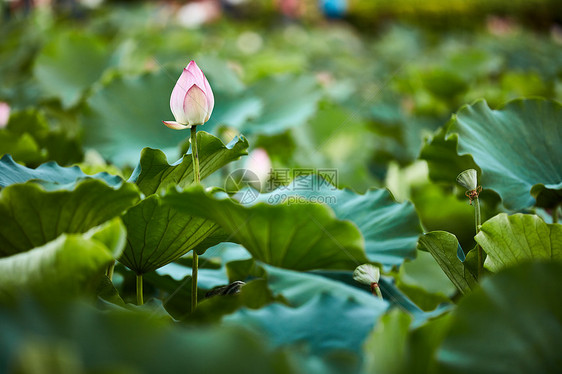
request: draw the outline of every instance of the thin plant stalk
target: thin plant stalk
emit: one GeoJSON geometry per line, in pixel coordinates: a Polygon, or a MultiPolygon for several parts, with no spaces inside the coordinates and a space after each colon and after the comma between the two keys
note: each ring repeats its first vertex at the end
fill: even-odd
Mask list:
{"type": "MultiPolygon", "coordinates": [[[[200,184],[200,176],[199,161],[197,143],[196,130],[196,126],[191,126],[191,139],[192,157],[192,161],[194,172],[194,184],[200,184]]],[[[192,313],[196,309],[197,305],[197,289],[198,267],[198,254],[193,250],[192,277],[192,288],[191,309],[192,313]]]]}
{"type": "Polygon", "coordinates": [[[116,261],[112,261],[112,262],[108,267],[106,270],[106,276],[110,279],[108,280],[112,281],[112,277],[114,272],[115,262],[116,261]]]}
{"type": "Polygon", "coordinates": [[[560,209],[561,204],[557,204],[553,209],[552,214],[552,222],[554,223],[558,223],[559,219],[558,214],[559,209],[560,209]]]}
{"type": "Polygon", "coordinates": [[[371,291],[373,295],[378,297],[378,298],[382,300],[383,298],[382,293],[378,284],[379,283],[372,283],[371,286],[371,291]]]}
{"type": "Polygon", "coordinates": [[[136,285],[137,301],[137,305],[143,305],[143,278],[142,274],[137,274],[136,279],[136,285]]]}
{"type": "MultiPolygon", "coordinates": [[[[481,213],[480,209],[479,198],[475,197],[474,201],[473,199],[474,204],[475,214],[475,224],[476,234],[478,234],[480,230],[481,224],[481,213]]],[[[480,279],[480,277],[483,271],[483,252],[481,247],[478,243],[477,246],[477,257],[478,261],[477,274],[478,279],[480,279]]]]}

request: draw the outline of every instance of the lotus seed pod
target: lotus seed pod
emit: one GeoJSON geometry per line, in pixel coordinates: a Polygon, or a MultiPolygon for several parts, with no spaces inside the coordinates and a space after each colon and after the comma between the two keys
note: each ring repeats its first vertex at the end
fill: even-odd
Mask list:
{"type": "Polygon", "coordinates": [[[477,187],[477,171],[474,169],[467,169],[459,174],[456,179],[457,183],[466,188],[466,189],[471,191],[476,189],[477,187]]]}
{"type": "Polygon", "coordinates": [[[373,265],[369,264],[365,264],[358,266],[355,270],[353,274],[353,279],[358,282],[366,285],[370,285],[373,283],[378,283],[380,278],[380,272],[379,268],[373,265]]]}

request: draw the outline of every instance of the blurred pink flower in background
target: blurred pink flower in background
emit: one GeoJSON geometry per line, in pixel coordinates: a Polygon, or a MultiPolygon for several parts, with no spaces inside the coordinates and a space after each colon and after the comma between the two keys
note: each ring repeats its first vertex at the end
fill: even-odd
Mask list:
{"type": "Polygon", "coordinates": [[[210,0],[205,1],[191,2],[184,5],[176,12],[176,17],[179,24],[187,28],[194,29],[199,27],[204,24],[208,23],[220,18],[221,12],[220,4],[216,1],[210,0]]]}
{"type": "Polygon", "coordinates": [[[10,116],[10,107],[7,103],[3,102],[0,102],[0,128],[4,128],[7,124],[10,116]]]}
{"type": "Polygon", "coordinates": [[[269,178],[272,167],[272,164],[270,158],[265,149],[261,148],[257,148],[251,152],[248,157],[245,164],[245,169],[252,171],[258,178],[262,184],[268,180],[269,178]]]}
{"type": "Polygon", "coordinates": [[[177,130],[189,129],[193,126],[201,125],[208,121],[214,108],[214,96],[208,81],[204,74],[194,61],[192,60],[183,71],[172,92],[170,100],[170,108],[176,121],[162,121],[168,127],[177,130]]]}

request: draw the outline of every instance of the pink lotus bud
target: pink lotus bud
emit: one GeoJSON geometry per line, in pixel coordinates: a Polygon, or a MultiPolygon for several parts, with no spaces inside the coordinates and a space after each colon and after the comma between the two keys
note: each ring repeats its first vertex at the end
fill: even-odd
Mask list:
{"type": "Polygon", "coordinates": [[[7,103],[3,102],[0,102],[0,128],[4,128],[7,124],[10,116],[10,107],[7,103]]]}
{"type": "Polygon", "coordinates": [[[166,126],[173,129],[179,130],[191,128],[191,126],[201,125],[208,121],[214,107],[214,97],[210,86],[205,76],[194,61],[190,61],[178,80],[172,92],[170,100],[170,108],[176,121],[162,121],[166,126]]]}

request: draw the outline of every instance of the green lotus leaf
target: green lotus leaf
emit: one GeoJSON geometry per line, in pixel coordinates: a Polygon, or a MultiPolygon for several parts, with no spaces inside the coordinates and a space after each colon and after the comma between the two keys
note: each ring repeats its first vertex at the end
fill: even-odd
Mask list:
{"type": "Polygon", "coordinates": [[[475,237],[476,241],[480,244],[487,255],[485,263],[486,268],[492,271],[497,271],[505,267],[512,266],[525,261],[542,259],[562,261],[562,224],[547,224],[539,217],[535,215],[517,214],[509,216],[503,213],[488,220],[481,226],[481,230],[475,237]]]}
{"type": "Polygon", "coordinates": [[[443,340],[448,330],[450,321],[450,314],[445,314],[431,320],[419,327],[415,328],[412,317],[404,311],[399,309],[393,309],[380,318],[364,345],[365,358],[363,372],[370,373],[405,374],[414,372],[433,373],[435,366],[435,353],[443,340]]]}
{"type": "Polygon", "coordinates": [[[368,373],[401,373],[405,364],[407,356],[406,350],[409,330],[412,319],[410,315],[398,309],[395,309],[382,316],[367,340],[364,347],[366,355],[365,367],[368,373]]]}
{"type": "Polygon", "coordinates": [[[310,76],[284,76],[280,77],[267,78],[260,81],[250,88],[250,92],[261,100],[263,105],[260,115],[245,123],[241,126],[240,131],[245,134],[261,134],[272,135],[281,133],[288,129],[305,123],[316,111],[318,102],[322,95],[315,79],[310,76]]]}
{"type": "Polygon", "coordinates": [[[477,281],[473,275],[457,257],[458,241],[454,235],[444,231],[434,231],[424,234],[419,238],[418,249],[430,252],[442,269],[458,290],[464,294],[469,292],[477,286],[477,281]]]}
{"type": "Polygon", "coordinates": [[[348,189],[339,190],[327,180],[319,176],[308,176],[303,178],[298,178],[286,187],[260,196],[259,201],[275,202],[280,200],[295,201],[300,197],[306,198],[306,200],[323,202],[333,209],[338,219],[343,220],[349,220],[355,223],[363,235],[365,242],[365,250],[370,261],[377,262],[389,267],[400,264],[407,258],[415,258],[416,244],[419,236],[422,232],[419,219],[412,203],[398,203],[393,200],[389,192],[384,189],[366,191],[364,195],[358,194],[348,189]]]}
{"type": "Polygon", "coordinates": [[[429,174],[431,179],[437,182],[444,182],[450,184],[454,184],[458,174],[465,170],[470,169],[481,170],[470,155],[457,155],[458,141],[458,134],[454,134],[448,135],[448,131],[454,121],[454,117],[447,124],[438,130],[431,139],[427,140],[420,153],[420,158],[428,162],[429,174]]]}
{"type": "Polygon", "coordinates": [[[125,235],[121,224],[118,219],[93,232],[85,234],[64,234],[42,246],[24,252],[0,259],[0,303],[15,301],[21,293],[30,292],[44,298],[52,300],[59,300],[78,295],[86,290],[96,278],[100,276],[108,265],[114,260],[114,253],[119,254],[123,247],[125,235]],[[121,244],[108,249],[103,240],[107,232],[111,232],[115,237],[112,242],[121,244]]]}
{"type": "Polygon", "coordinates": [[[112,188],[102,181],[95,179],[90,179],[81,182],[72,190],[47,191],[35,183],[16,184],[3,188],[0,193],[0,257],[11,255],[44,245],[64,233],[82,233],[120,214],[139,200],[139,190],[132,184],[124,183],[118,188],[112,188]]]}
{"type": "Polygon", "coordinates": [[[87,109],[83,113],[82,121],[84,126],[84,145],[95,149],[106,158],[118,165],[135,165],[138,161],[140,151],[146,147],[161,149],[170,156],[176,157],[178,153],[177,147],[179,143],[189,137],[189,131],[180,131],[169,129],[161,122],[165,120],[173,120],[169,102],[176,79],[169,77],[165,71],[161,71],[135,76],[115,76],[112,80],[97,88],[87,100],[87,109]]]}
{"type": "Polygon", "coordinates": [[[345,350],[359,352],[361,345],[374,324],[375,320],[385,312],[388,304],[381,302],[375,307],[362,304],[352,300],[321,293],[316,295],[305,304],[297,308],[291,308],[277,303],[271,304],[257,311],[246,309],[242,309],[231,315],[224,317],[223,323],[227,325],[234,324],[240,324],[267,333],[276,345],[281,345],[306,342],[313,353],[321,353],[333,350],[345,350]]]}
{"type": "Polygon", "coordinates": [[[439,373],[481,373],[485,374],[542,373],[557,373],[562,365],[559,344],[562,340],[562,303],[560,297],[562,293],[562,264],[555,262],[526,262],[503,270],[496,274],[483,280],[480,288],[463,298],[453,312],[450,328],[437,354],[439,373]]]}
{"type": "Polygon", "coordinates": [[[326,269],[354,269],[358,263],[367,262],[363,249],[363,240],[359,231],[353,223],[337,219],[330,207],[318,204],[284,204],[274,205],[259,203],[252,206],[244,206],[230,199],[221,199],[204,192],[201,186],[193,186],[182,192],[172,192],[163,197],[163,201],[181,212],[210,219],[216,222],[230,235],[250,252],[254,258],[270,265],[297,270],[326,269]]]}
{"type": "MultiPolygon", "coordinates": [[[[174,164],[169,164],[164,153],[160,150],[145,148],[141,153],[141,158],[139,163],[129,181],[137,184],[142,192],[147,196],[165,188],[172,184],[185,187],[193,183],[193,170],[191,150],[174,164]]],[[[236,137],[229,144],[224,145],[221,140],[206,132],[200,130],[197,134],[200,165],[200,174],[201,180],[228,163],[237,159],[244,155],[247,155],[248,141],[243,137],[236,137]]]]}
{"type": "Polygon", "coordinates": [[[395,278],[397,287],[403,292],[417,305],[424,311],[431,311],[443,303],[450,303],[449,297],[456,293],[456,288],[442,270],[436,260],[430,253],[423,251],[418,251],[416,258],[412,261],[407,261],[401,266],[397,275],[395,278]]]}
{"type": "MultiPolygon", "coordinates": [[[[163,204],[159,195],[151,195],[127,211],[122,218],[127,230],[127,244],[123,254],[119,261],[138,274],[143,274],[152,271],[178,259],[185,254],[196,247],[205,239],[220,229],[216,223],[204,218],[194,217],[181,210],[176,210],[169,205],[163,204]]],[[[209,247],[219,242],[208,243],[209,247]]]]}
{"type": "MultiPolygon", "coordinates": [[[[381,301],[371,293],[368,286],[364,286],[353,280],[353,271],[317,271],[301,272],[270,266],[250,259],[239,261],[232,261],[227,263],[227,271],[230,281],[252,279],[256,277],[267,279],[268,285],[275,295],[282,296],[291,306],[299,307],[305,304],[319,293],[323,293],[332,296],[355,301],[372,308],[379,308],[381,301]]],[[[434,316],[433,312],[426,313],[416,305],[398,289],[390,277],[383,276],[379,283],[385,302],[391,307],[396,306],[411,313],[417,322],[424,321],[434,316]]]]}
{"type": "Polygon", "coordinates": [[[78,140],[74,137],[69,136],[66,132],[59,129],[51,129],[44,113],[34,109],[29,109],[22,111],[15,111],[10,114],[10,118],[6,128],[0,130],[0,154],[11,154],[16,161],[25,163],[28,166],[36,167],[43,162],[52,160],[64,165],[82,161],[83,155],[78,140]]]}
{"type": "MultiPolygon", "coordinates": [[[[370,292],[355,286],[356,284],[347,284],[339,280],[329,278],[314,272],[300,272],[264,265],[263,267],[270,289],[277,295],[281,295],[293,306],[298,307],[303,305],[319,293],[324,293],[336,297],[353,300],[358,303],[375,308],[379,308],[383,303],[371,294],[370,292]]],[[[350,282],[353,282],[351,273],[347,274],[350,282]]]]}
{"type": "MultiPolygon", "coordinates": [[[[189,137],[189,131],[179,131],[170,129],[162,124],[162,120],[173,120],[169,102],[170,96],[177,78],[171,78],[166,68],[158,71],[135,76],[125,76],[117,75],[103,85],[97,88],[87,100],[87,107],[82,116],[85,133],[85,146],[97,149],[102,155],[118,165],[135,165],[138,161],[138,156],[142,149],[146,147],[162,150],[170,158],[178,157],[178,145],[189,137]]],[[[259,100],[254,97],[247,97],[243,94],[229,94],[216,91],[216,106],[210,119],[205,125],[197,127],[210,131],[218,125],[226,124],[231,126],[244,124],[247,118],[256,114],[259,100]]]]}
{"type": "Polygon", "coordinates": [[[0,311],[0,322],[4,332],[0,337],[0,345],[7,348],[0,351],[0,372],[35,372],[38,364],[44,370],[57,373],[104,372],[114,372],[158,374],[164,370],[172,372],[209,373],[251,374],[275,373],[284,374],[299,372],[288,360],[283,352],[272,352],[264,342],[264,337],[249,332],[239,327],[213,326],[200,326],[196,329],[183,329],[172,325],[169,320],[155,317],[154,312],[139,307],[132,311],[120,309],[101,312],[93,307],[83,303],[47,308],[35,303],[29,303],[9,311],[4,307],[0,311]]]}
{"type": "Polygon", "coordinates": [[[84,233],[83,237],[87,239],[93,239],[103,244],[108,250],[114,258],[118,258],[122,254],[126,244],[127,234],[126,228],[120,217],[116,217],[100,225],[95,227],[84,233]]]}
{"type": "MultiPolygon", "coordinates": [[[[433,159],[430,168],[442,168],[448,179],[451,166],[456,165],[455,170],[460,173],[459,167],[468,168],[469,163],[467,156],[471,157],[482,172],[480,183],[483,187],[496,191],[501,197],[507,209],[520,210],[534,205],[538,202],[549,207],[559,204],[562,200],[542,199],[541,194],[553,190],[555,198],[562,196],[558,191],[562,190],[562,172],[558,162],[562,157],[561,143],[562,135],[559,124],[562,119],[562,107],[559,103],[542,99],[521,99],[512,101],[499,110],[492,110],[483,100],[461,108],[447,126],[444,146],[446,151],[441,153],[442,160],[433,159]],[[451,153],[453,149],[465,160],[461,162],[459,158],[451,153]],[[542,184],[542,188],[532,187],[542,184]]],[[[426,148],[426,154],[422,154],[422,158],[427,158],[427,153],[435,154],[438,150],[426,148]]]]}
{"type": "Polygon", "coordinates": [[[10,155],[5,155],[0,160],[0,187],[5,187],[14,184],[18,184],[33,180],[38,181],[45,185],[47,183],[51,190],[56,187],[67,188],[75,183],[79,182],[83,179],[101,179],[111,186],[118,187],[123,181],[119,176],[111,175],[105,172],[102,172],[91,176],[86,174],[77,166],[67,167],[63,167],[55,162],[50,162],[42,164],[35,169],[28,168],[15,162],[10,155]]]}
{"type": "Polygon", "coordinates": [[[213,296],[206,298],[199,302],[196,311],[186,318],[186,322],[199,324],[203,323],[218,322],[225,316],[233,313],[242,308],[259,309],[275,301],[279,301],[279,297],[275,298],[264,279],[255,279],[244,284],[241,288],[239,293],[234,295],[213,296]]]}
{"type": "Polygon", "coordinates": [[[59,35],[44,46],[36,59],[33,72],[42,90],[50,96],[58,97],[66,109],[78,103],[85,91],[95,82],[99,79],[109,63],[110,51],[106,44],[101,40],[93,36],[76,32],[72,32],[59,35]]]}

